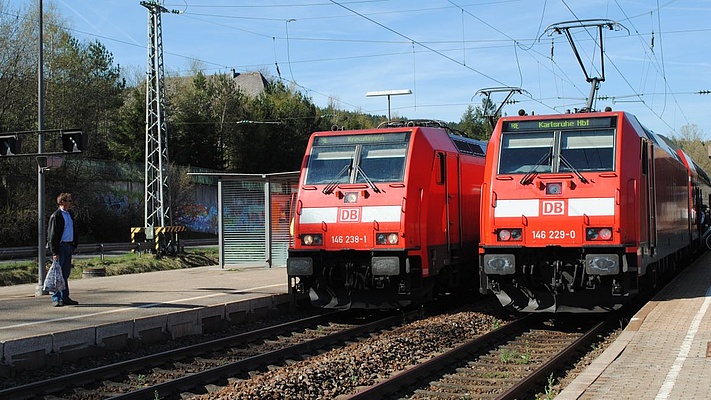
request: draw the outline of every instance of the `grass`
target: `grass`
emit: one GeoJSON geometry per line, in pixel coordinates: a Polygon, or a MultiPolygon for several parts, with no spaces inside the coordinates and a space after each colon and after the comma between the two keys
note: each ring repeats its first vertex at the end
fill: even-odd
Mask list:
{"type": "Polygon", "coordinates": [[[504,363],[514,363],[519,365],[523,365],[528,364],[531,360],[531,354],[528,350],[522,353],[517,350],[513,349],[503,348],[500,351],[499,359],[504,363]]]}
{"type": "Polygon", "coordinates": [[[547,381],[547,385],[544,389],[544,394],[542,397],[539,393],[536,397],[537,400],[551,400],[555,398],[558,394],[555,389],[555,385],[556,381],[553,376],[553,374],[550,374],[547,381]]]}
{"type": "MultiPolygon", "coordinates": [[[[158,258],[151,254],[141,254],[129,253],[117,256],[106,256],[103,261],[100,256],[86,259],[74,259],[70,279],[81,279],[84,269],[95,268],[104,268],[107,276],[186,268],[214,265],[218,264],[219,256],[218,248],[200,248],[190,250],[176,256],[165,256],[158,258]]],[[[31,283],[36,283],[38,279],[38,267],[36,261],[24,261],[20,262],[6,262],[0,263],[0,286],[6,286],[31,283]]],[[[48,264],[45,271],[49,269],[48,264]]]]}

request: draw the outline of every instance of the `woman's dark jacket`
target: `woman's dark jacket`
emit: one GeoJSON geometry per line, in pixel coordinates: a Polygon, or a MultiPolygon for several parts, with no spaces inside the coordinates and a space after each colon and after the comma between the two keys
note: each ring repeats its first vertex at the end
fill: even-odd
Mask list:
{"type": "MultiPolygon", "coordinates": [[[[52,255],[59,255],[60,242],[64,231],[65,223],[61,209],[58,209],[52,213],[49,219],[47,238],[49,249],[52,255]]],[[[71,244],[75,249],[77,246],[77,242],[76,223],[72,215],[72,220],[74,221],[73,228],[73,240],[71,244]]]]}

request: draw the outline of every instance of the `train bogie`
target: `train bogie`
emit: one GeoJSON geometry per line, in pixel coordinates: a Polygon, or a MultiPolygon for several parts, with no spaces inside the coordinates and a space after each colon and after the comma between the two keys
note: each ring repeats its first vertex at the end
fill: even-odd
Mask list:
{"type": "Polygon", "coordinates": [[[463,276],[476,277],[480,185],[483,179],[484,143],[457,136],[438,126],[422,126],[412,123],[388,128],[350,131],[316,132],[310,139],[303,162],[298,194],[294,209],[293,232],[294,243],[290,248],[287,263],[290,290],[294,293],[308,293],[314,306],[331,308],[393,308],[426,301],[440,292],[450,292],[457,286],[466,286],[463,276]]]}

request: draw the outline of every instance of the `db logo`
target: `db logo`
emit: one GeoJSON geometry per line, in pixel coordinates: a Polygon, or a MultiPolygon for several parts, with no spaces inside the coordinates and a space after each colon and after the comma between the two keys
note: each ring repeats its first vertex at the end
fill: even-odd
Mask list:
{"type": "Polygon", "coordinates": [[[542,215],[565,215],[565,205],[564,201],[542,201],[542,215]]]}
{"type": "Polygon", "coordinates": [[[340,208],[339,211],[339,222],[359,222],[360,218],[360,209],[356,208],[340,208]]]}

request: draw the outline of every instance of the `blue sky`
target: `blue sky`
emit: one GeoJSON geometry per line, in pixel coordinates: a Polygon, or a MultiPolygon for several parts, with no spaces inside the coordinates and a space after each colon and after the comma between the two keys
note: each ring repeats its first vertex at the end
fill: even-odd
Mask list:
{"type": "MultiPolygon", "coordinates": [[[[186,75],[196,66],[208,74],[256,71],[297,84],[319,107],[333,102],[341,108],[385,115],[388,109],[385,97],[365,97],[368,91],[410,89],[414,94],[391,98],[391,115],[458,121],[469,105],[481,105],[479,90],[495,87],[519,87],[526,92],[512,96],[517,103],[504,105],[503,112],[512,116],[520,108],[544,115],[584,107],[591,88],[565,36],[548,29],[551,25],[577,20],[608,20],[617,22],[616,29],[603,31],[605,81],[600,84],[596,109],[608,106],[635,114],[650,129],[669,136],[678,135],[683,125],[696,124],[705,139],[711,139],[711,94],[699,94],[711,90],[711,0],[337,0],[169,0],[163,6],[180,14],[162,14],[165,69],[168,75],[186,75]]],[[[45,9],[55,4],[75,36],[81,40],[98,40],[105,44],[129,77],[139,77],[145,72],[148,11],[138,0],[44,0],[45,9]]],[[[570,28],[589,77],[601,77],[598,31],[576,27],[570,28]]],[[[10,7],[36,6],[38,0],[9,0],[10,7]]],[[[505,94],[494,92],[491,98],[499,104],[505,94]]]]}

